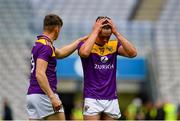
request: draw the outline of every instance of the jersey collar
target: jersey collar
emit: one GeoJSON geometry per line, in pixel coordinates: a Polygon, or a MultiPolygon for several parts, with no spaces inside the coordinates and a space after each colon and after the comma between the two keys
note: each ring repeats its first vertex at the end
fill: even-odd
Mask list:
{"type": "Polygon", "coordinates": [[[38,39],[44,39],[51,43],[52,45],[52,43],[51,39],[47,36],[42,34],[42,35],[37,36],[38,39]]]}

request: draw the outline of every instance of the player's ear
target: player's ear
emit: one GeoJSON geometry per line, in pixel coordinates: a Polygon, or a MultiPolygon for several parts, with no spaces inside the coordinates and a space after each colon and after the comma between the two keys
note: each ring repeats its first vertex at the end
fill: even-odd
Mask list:
{"type": "Polygon", "coordinates": [[[54,29],[55,34],[56,33],[59,33],[60,31],[60,27],[58,26],[57,25],[54,29]]]}

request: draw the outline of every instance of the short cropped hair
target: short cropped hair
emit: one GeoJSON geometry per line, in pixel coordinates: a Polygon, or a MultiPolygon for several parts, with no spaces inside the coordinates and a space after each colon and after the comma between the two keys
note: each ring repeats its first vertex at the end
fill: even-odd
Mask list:
{"type": "Polygon", "coordinates": [[[43,28],[45,31],[52,32],[55,27],[57,26],[62,27],[63,26],[63,22],[61,18],[57,15],[53,14],[49,14],[45,16],[44,21],[43,28]]]}
{"type": "Polygon", "coordinates": [[[105,16],[98,16],[96,20],[97,22],[97,20],[105,18],[106,19],[111,19],[109,17],[105,16]]]}

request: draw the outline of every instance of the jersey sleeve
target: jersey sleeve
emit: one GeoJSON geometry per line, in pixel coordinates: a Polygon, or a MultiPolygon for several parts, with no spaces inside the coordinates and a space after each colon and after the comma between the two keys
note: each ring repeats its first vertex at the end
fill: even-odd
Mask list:
{"type": "Polygon", "coordinates": [[[80,48],[84,43],[85,42],[80,42],[77,47],[78,53],[79,56],[79,52],[80,48]]]}
{"type": "Polygon", "coordinates": [[[84,44],[84,42],[80,42],[77,47],[77,48],[79,52],[80,47],[84,44]]]}
{"type": "Polygon", "coordinates": [[[117,48],[116,52],[118,53],[118,49],[121,45],[121,42],[119,40],[117,43],[117,48]]]}
{"type": "Polygon", "coordinates": [[[44,45],[40,48],[40,49],[38,53],[38,57],[36,57],[44,60],[48,62],[49,59],[52,55],[52,48],[50,46],[44,45]]]}

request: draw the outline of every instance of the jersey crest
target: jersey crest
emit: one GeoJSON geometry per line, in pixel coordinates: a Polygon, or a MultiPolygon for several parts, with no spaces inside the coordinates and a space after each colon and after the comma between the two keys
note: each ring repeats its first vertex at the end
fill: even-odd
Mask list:
{"type": "Polygon", "coordinates": [[[114,53],[116,52],[117,48],[118,41],[109,41],[108,43],[103,46],[102,47],[95,44],[93,46],[91,53],[95,53],[101,56],[103,56],[114,53]]]}

